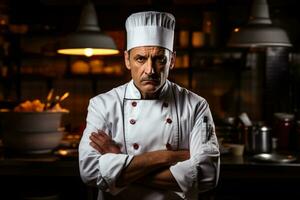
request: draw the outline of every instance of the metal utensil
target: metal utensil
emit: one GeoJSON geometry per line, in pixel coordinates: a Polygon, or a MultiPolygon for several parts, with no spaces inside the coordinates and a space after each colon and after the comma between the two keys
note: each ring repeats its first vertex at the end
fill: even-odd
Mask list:
{"type": "Polygon", "coordinates": [[[45,104],[44,110],[47,110],[50,106],[51,105],[51,101],[54,91],[53,87],[48,93],[46,100],[46,106],[45,104]]]}
{"type": "Polygon", "coordinates": [[[60,97],[58,102],[62,102],[64,100],[69,96],[69,92],[66,92],[60,97]]]}
{"type": "Polygon", "coordinates": [[[65,92],[62,96],[57,96],[59,95],[55,96],[54,100],[53,100],[48,108],[49,109],[53,108],[55,106],[59,103],[66,99],[69,95],[69,92],[65,92]]]}

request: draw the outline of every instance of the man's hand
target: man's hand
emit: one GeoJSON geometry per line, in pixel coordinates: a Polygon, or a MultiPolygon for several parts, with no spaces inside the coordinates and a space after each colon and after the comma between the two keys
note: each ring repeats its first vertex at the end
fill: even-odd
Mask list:
{"type": "Polygon", "coordinates": [[[117,153],[115,154],[121,153],[121,151],[119,145],[109,136],[104,132],[103,131],[99,131],[98,133],[93,132],[90,137],[89,137],[91,141],[90,144],[93,148],[100,152],[102,155],[108,153],[117,153]]]}

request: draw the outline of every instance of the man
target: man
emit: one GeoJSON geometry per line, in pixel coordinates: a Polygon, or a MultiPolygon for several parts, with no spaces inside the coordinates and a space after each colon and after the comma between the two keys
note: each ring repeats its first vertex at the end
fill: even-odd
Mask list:
{"type": "Polygon", "coordinates": [[[219,171],[219,153],[217,140],[214,129],[214,124],[208,104],[203,98],[167,80],[169,70],[174,67],[175,59],[175,53],[173,47],[175,20],[172,14],[157,12],[141,12],[133,14],[126,19],[127,41],[127,49],[124,54],[126,67],[131,71],[132,80],[128,83],[113,89],[105,94],[101,94],[91,99],[88,109],[87,124],[79,148],[79,161],[81,176],[84,182],[99,188],[98,199],[137,199],[141,200],[180,199],[197,199],[198,194],[216,187],[219,171]]]}

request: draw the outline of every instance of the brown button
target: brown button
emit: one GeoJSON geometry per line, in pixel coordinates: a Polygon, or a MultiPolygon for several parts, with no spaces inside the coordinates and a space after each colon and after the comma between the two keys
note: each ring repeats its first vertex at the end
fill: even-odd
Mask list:
{"type": "Polygon", "coordinates": [[[133,147],[136,151],[139,147],[139,144],[135,143],[134,142],[133,147]]]}
{"type": "Polygon", "coordinates": [[[168,107],[168,103],[166,102],[164,102],[163,105],[163,107],[168,107]]]}
{"type": "Polygon", "coordinates": [[[137,102],[134,101],[131,103],[133,107],[136,107],[137,106],[137,102]]]}
{"type": "Polygon", "coordinates": [[[171,124],[172,123],[172,119],[171,118],[167,118],[166,121],[167,123],[171,124]]]}
{"type": "Polygon", "coordinates": [[[130,124],[134,125],[136,122],[136,120],[132,119],[130,120],[130,124]]]}
{"type": "Polygon", "coordinates": [[[167,143],[166,146],[167,150],[172,150],[172,148],[171,144],[167,143]]]}

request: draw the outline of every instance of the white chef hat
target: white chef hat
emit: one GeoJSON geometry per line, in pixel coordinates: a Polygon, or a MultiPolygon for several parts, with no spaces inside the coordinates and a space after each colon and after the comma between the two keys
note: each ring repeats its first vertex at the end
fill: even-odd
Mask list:
{"type": "Polygon", "coordinates": [[[158,46],[166,48],[173,52],[174,33],[175,25],[175,18],[172,14],[163,12],[149,11],[141,12],[130,15],[127,19],[125,24],[127,33],[127,51],[135,47],[144,46],[158,46]]]}

